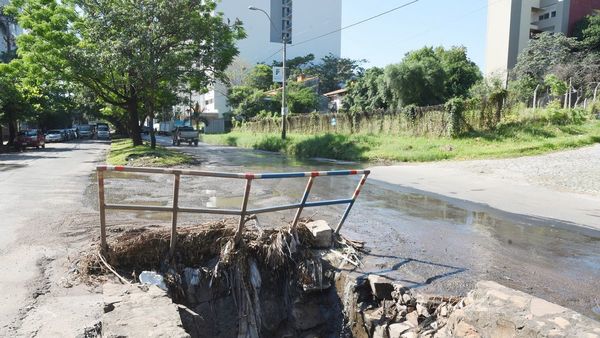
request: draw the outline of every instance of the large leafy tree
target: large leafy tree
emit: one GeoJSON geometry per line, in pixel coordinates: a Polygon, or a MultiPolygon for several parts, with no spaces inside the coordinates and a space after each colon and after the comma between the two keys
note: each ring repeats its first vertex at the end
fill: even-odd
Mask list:
{"type": "Polygon", "coordinates": [[[169,92],[187,89],[201,90],[218,80],[225,80],[225,70],[237,53],[234,41],[244,35],[240,22],[229,25],[225,23],[220,15],[213,15],[216,6],[214,1],[174,0],[14,0],[12,10],[27,33],[19,37],[19,51],[25,60],[39,64],[43,71],[51,73],[58,78],[82,84],[91,90],[105,103],[125,110],[130,135],[135,145],[142,144],[140,133],[140,109],[144,109],[144,113],[151,116],[162,106],[162,101],[153,98],[166,97],[169,92]]]}
{"type": "Polygon", "coordinates": [[[561,33],[553,34],[545,32],[536,36],[536,38],[531,40],[518,57],[517,63],[513,71],[513,77],[519,79],[529,76],[541,83],[542,83],[546,75],[550,73],[553,67],[562,64],[566,64],[570,62],[573,56],[572,54],[580,45],[578,41],[573,38],[570,38],[561,33]]]}
{"type": "Polygon", "coordinates": [[[359,78],[348,86],[348,92],[344,100],[344,108],[352,112],[362,112],[373,111],[379,109],[387,109],[388,107],[390,96],[389,90],[385,84],[384,79],[384,71],[382,68],[374,67],[365,71],[364,75],[359,78]]]}
{"type": "Polygon", "coordinates": [[[413,104],[421,106],[437,104],[443,103],[445,98],[445,87],[446,75],[441,63],[433,48],[426,47],[407,54],[401,63],[387,66],[384,73],[384,79],[386,84],[391,90],[396,106],[413,104]]]}
{"type": "Polygon", "coordinates": [[[268,90],[273,84],[272,67],[265,64],[257,64],[244,79],[244,83],[248,86],[256,88],[262,90],[268,90]]]}
{"type": "Polygon", "coordinates": [[[355,60],[347,58],[339,58],[331,54],[329,54],[321,59],[319,63],[313,64],[306,69],[306,73],[319,78],[319,91],[322,93],[327,93],[339,89],[350,81],[360,76],[365,70],[360,66],[367,61],[365,60],[355,60]]]}
{"type": "Polygon", "coordinates": [[[454,97],[467,97],[470,88],[476,83],[482,79],[482,76],[478,66],[468,58],[466,47],[453,47],[447,50],[442,47],[437,47],[435,52],[439,59],[446,75],[444,84],[445,88],[445,94],[447,99],[454,97]]]}

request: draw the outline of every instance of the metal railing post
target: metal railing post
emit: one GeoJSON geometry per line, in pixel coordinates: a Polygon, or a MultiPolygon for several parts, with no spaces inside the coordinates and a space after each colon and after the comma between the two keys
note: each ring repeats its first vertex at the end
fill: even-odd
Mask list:
{"type": "Polygon", "coordinates": [[[242,237],[247,207],[251,186],[252,178],[248,177],[246,183],[241,209],[239,226],[235,235],[235,243],[239,243],[242,237]]]}
{"type": "Polygon", "coordinates": [[[104,255],[108,252],[108,248],[106,236],[106,228],[105,209],[105,205],[104,182],[104,172],[100,170],[97,170],[98,188],[98,202],[100,214],[100,224],[101,250],[104,255]]]}
{"type": "Polygon", "coordinates": [[[339,223],[335,231],[336,234],[339,234],[340,231],[349,214],[349,213],[355,202],[360,192],[361,188],[365,183],[368,176],[368,173],[364,173],[362,177],[357,186],[352,197],[351,201],[348,205],[344,213],[342,218],[339,223]]]}
{"type": "Polygon", "coordinates": [[[170,249],[169,253],[171,258],[174,257],[175,251],[175,247],[177,239],[177,227],[178,205],[179,190],[180,182],[180,173],[174,173],[173,199],[172,223],[171,234],[170,245],[170,249]]]}
{"type": "Polygon", "coordinates": [[[309,179],[307,184],[302,198],[301,203],[297,210],[297,212],[293,221],[292,228],[292,230],[295,230],[301,214],[304,208],[306,202],[310,193],[314,180],[315,176],[311,176],[309,179]]]}

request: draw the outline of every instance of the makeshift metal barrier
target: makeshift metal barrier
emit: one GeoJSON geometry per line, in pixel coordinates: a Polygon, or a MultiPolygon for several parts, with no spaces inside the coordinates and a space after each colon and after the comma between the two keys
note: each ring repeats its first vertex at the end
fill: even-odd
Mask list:
{"type": "Polygon", "coordinates": [[[295,209],[297,210],[292,224],[292,228],[296,227],[304,208],[346,204],[347,206],[334,232],[339,233],[351,210],[370,172],[369,170],[351,170],[274,173],[255,174],[251,173],[232,173],[174,169],[150,168],[141,168],[122,166],[112,166],[103,165],[97,166],[97,170],[101,234],[101,245],[104,252],[108,250],[106,235],[106,210],[144,211],[167,212],[172,213],[172,221],[170,245],[170,255],[174,255],[177,233],[177,219],[178,213],[215,214],[241,216],[235,238],[236,242],[240,240],[247,215],[257,214],[295,209]],[[127,205],[119,204],[105,204],[104,173],[108,171],[156,174],[167,174],[174,175],[172,206],[127,205]],[[181,176],[195,176],[240,179],[246,180],[244,195],[240,209],[196,208],[184,208],[179,206],[179,188],[181,176]],[[302,197],[299,203],[254,209],[248,209],[248,203],[252,180],[257,180],[291,178],[299,178],[308,177],[308,181],[302,197]],[[308,202],[308,198],[315,179],[320,176],[351,176],[354,175],[363,175],[351,198],[343,199],[308,202]]]}

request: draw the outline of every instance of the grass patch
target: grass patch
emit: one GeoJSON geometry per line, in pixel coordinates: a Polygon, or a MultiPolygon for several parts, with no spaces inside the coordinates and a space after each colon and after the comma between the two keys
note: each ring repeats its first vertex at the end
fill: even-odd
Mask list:
{"type": "Polygon", "coordinates": [[[145,142],[144,145],[134,147],[131,139],[121,139],[119,140],[113,140],[107,159],[107,163],[114,165],[144,166],[157,167],[165,167],[186,164],[192,162],[193,158],[186,154],[161,147],[157,145],[155,149],[151,149],[149,143],[145,142]]]}
{"type": "Polygon", "coordinates": [[[211,144],[234,145],[241,147],[275,151],[302,158],[313,157],[322,157],[341,160],[364,161],[385,161],[422,162],[452,159],[462,160],[469,159],[500,158],[541,154],[554,151],[585,146],[600,142],[600,121],[591,121],[579,124],[557,125],[541,121],[527,121],[504,124],[492,131],[466,133],[457,138],[443,137],[422,137],[361,134],[356,135],[332,134],[311,135],[291,133],[285,141],[277,134],[260,134],[248,132],[234,131],[228,134],[203,136],[204,141],[211,144]]]}

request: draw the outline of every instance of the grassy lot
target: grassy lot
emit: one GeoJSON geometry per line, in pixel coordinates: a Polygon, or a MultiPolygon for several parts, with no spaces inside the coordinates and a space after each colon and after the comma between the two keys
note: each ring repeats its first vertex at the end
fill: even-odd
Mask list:
{"type": "Polygon", "coordinates": [[[366,161],[390,161],[421,162],[451,159],[473,159],[511,157],[538,154],[565,149],[579,147],[600,142],[600,121],[591,121],[580,124],[554,125],[546,122],[531,121],[504,124],[490,132],[472,132],[456,138],[442,137],[421,137],[378,135],[350,135],[332,134],[312,135],[290,134],[287,140],[281,141],[279,134],[255,134],[248,132],[235,131],[228,134],[216,135],[204,135],[203,140],[208,143],[235,146],[281,152],[289,155],[303,158],[310,157],[320,157],[343,160],[366,161]]]}
{"type": "Polygon", "coordinates": [[[114,140],[111,145],[110,151],[107,158],[107,162],[112,165],[146,166],[155,167],[175,166],[192,162],[192,157],[183,153],[171,150],[158,146],[154,150],[150,148],[149,142],[139,146],[134,147],[131,139],[121,139],[119,140],[114,140]]]}

